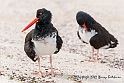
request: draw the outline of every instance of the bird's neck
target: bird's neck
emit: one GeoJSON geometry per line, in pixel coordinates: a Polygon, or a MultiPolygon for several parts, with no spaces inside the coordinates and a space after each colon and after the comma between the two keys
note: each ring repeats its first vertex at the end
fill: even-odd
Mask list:
{"type": "Polygon", "coordinates": [[[40,22],[37,22],[35,28],[36,29],[40,31],[43,31],[45,29],[50,29],[51,26],[53,26],[51,22],[50,24],[50,22],[45,24],[40,22]]]}
{"type": "Polygon", "coordinates": [[[37,22],[36,24],[44,26],[50,24],[50,22],[37,22]]]}

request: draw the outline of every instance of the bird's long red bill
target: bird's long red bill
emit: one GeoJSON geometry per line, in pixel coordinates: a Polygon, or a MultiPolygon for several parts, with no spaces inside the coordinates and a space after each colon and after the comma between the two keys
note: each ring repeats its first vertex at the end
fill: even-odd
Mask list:
{"type": "Polygon", "coordinates": [[[87,29],[85,22],[82,26],[87,30],[85,31],[88,31],[88,27],[87,29]]]}
{"type": "Polygon", "coordinates": [[[22,31],[23,32],[32,26],[33,24],[37,22],[39,18],[36,18],[26,26],[22,31]]]}

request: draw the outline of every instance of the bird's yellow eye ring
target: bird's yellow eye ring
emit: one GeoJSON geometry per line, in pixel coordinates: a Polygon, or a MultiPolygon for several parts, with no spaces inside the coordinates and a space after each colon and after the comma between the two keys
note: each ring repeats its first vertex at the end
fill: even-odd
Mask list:
{"type": "Polygon", "coordinates": [[[42,12],[41,12],[38,14],[42,15],[42,12]]]}

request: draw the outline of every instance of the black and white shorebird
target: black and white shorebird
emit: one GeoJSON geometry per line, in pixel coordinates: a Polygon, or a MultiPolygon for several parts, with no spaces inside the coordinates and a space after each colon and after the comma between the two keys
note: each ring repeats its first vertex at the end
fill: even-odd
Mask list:
{"type": "Polygon", "coordinates": [[[79,28],[78,29],[77,34],[79,38],[82,42],[87,44],[89,43],[92,47],[92,55],[90,61],[95,62],[98,60],[98,55],[100,47],[101,48],[107,49],[109,48],[113,48],[117,46],[118,42],[118,40],[103,27],[103,26],[93,19],[94,18],[89,15],[90,14],[85,13],[87,12],[79,11],[76,16],[77,23],[79,24],[79,28]],[[94,56],[94,48],[97,49],[97,53],[95,59],[94,56]]]}
{"type": "Polygon", "coordinates": [[[37,11],[36,18],[23,29],[22,32],[29,28],[30,27],[35,23],[36,23],[35,28],[36,29],[31,30],[26,36],[25,41],[24,50],[28,57],[34,61],[37,61],[38,59],[38,71],[33,73],[36,74],[40,74],[40,75],[44,73],[40,70],[40,56],[45,55],[50,55],[50,60],[51,70],[50,74],[54,75],[55,74],[52,68],[52,54],[57,54],[61,48],[62,46],[63,41],[59,35],[57,30],[53,25],[51,22],[52,15],[50,11],[49,11],[44,8],[41,9],[38,9],[37,11]]]}

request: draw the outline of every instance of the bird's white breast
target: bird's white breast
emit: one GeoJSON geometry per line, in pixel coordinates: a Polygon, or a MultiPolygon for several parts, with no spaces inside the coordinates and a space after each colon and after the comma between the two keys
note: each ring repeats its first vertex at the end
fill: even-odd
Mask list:
{"type": "Polygon", "coordinates": [[[46,37],[41,39],[40,37],[36,42],[36,40],[32,40],[33,43],[34,41],[34,47],[35,45],[34,49],[36,53],[36,55],[40,56],[45,55],[51,55],[57,50],[56,45],[56,33],[53,33],[51,37],[49,36],[46,37]]]}
{"type": "Polygon", "coordinates": [[[94,31],[96,30],[91,30],[91,32],[86,31],[84,28],[80,27],[78,28],[79,30],[78,29],[79,33],[79,34],[81,38],[81,40],[86,42],[89,43],[89,41],[91,38],[92,37],[98,33],[94,31]]]}

